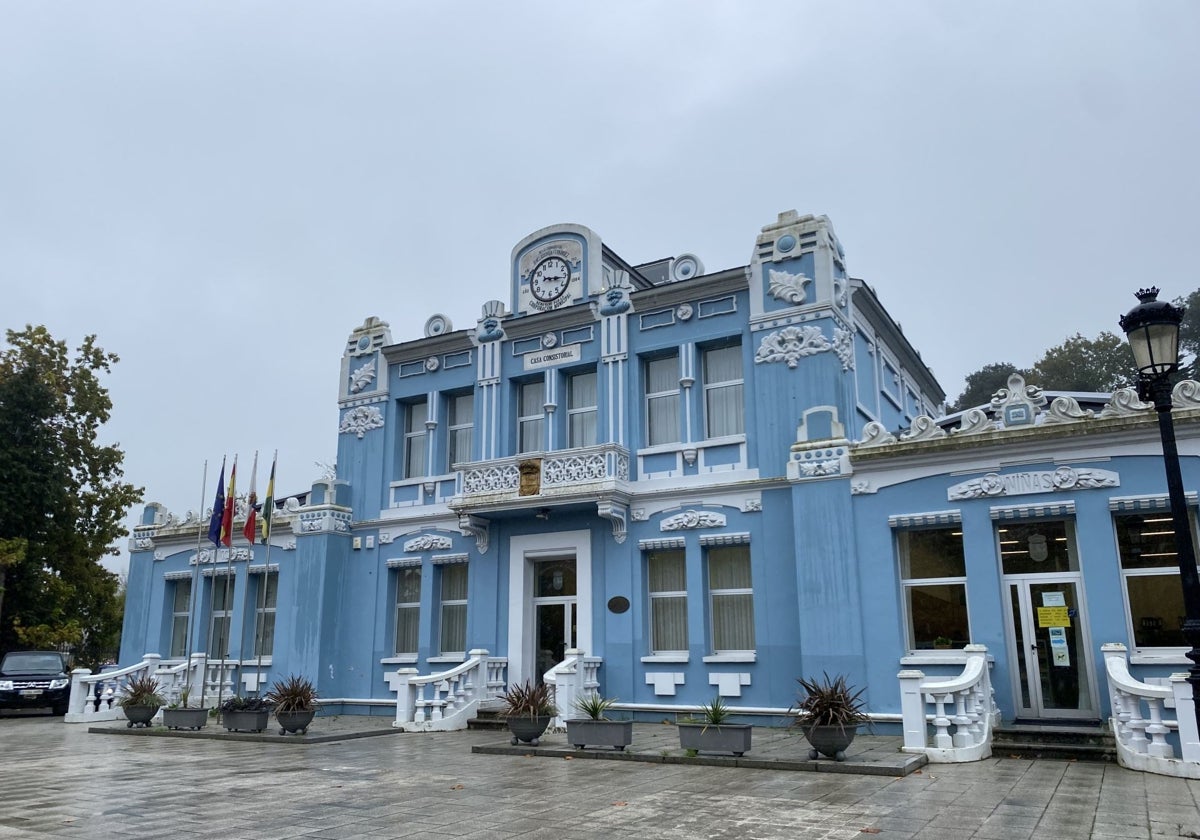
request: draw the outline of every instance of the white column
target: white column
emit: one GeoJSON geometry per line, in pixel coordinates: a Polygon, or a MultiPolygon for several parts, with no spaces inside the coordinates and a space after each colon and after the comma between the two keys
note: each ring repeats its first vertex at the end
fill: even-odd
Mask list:
{"type": "Polygon", "coordinates": [[[921,670],[902,670],[898,675],[901,691],[901,704],[903,735],[903,749],[910,752],[923,751],[927,748],[927,735],[924,698],[920,685],[925,676],[921,670]]]}

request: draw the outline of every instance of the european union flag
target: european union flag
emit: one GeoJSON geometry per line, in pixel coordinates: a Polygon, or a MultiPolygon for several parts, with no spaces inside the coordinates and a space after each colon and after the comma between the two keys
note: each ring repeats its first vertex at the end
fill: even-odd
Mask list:
{"type": "Polygon", "coordinates": [[[225,505],[224,488],[224,459],[219,479],[208,532],[208,539],[216,546],[220,542],[225,505]]]}

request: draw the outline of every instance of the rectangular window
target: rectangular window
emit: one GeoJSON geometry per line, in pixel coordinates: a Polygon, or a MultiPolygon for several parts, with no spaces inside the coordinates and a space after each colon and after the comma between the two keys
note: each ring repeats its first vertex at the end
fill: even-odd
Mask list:
{"type": "Polygon", "coordinates": [[[1010,521],[998,523],[996,531],[1003,573],[1007,575],[1079,571],[1078,557],[1074,547],[1073,521],[1067,520],[1038,520],[1025,522],[1010,521]]]}
{"type": "Polygon", "coordinates": [[[597,442],[598,395],[597,388],[598,376],[595,371],[571,375],[568,379],[568,448],[594,446],[597,442]]]}
{"type": "Polygon", "coordinates": [[[395,654],[416,654],[418,650],[421,574],[421,567],[410,567],[396,569],[396,609],[395,654]]]}
{"type": "Polygon", "coordinates": [[[404,478],[418,478],[426,475],[426,460],[428,405],[424,400],[405,404],[405,447],[404,478]]]}
{"type": "Polygon", "coordinates": [[[235,581],[230,575],[223,575],[211,578],[211,611],[209,655],[213,658],[224,659],[231,653],[230,626],[234,600],[235,581]]]}
{"type": "Polygon", "coordinates": [[[712,649],[714,653],[755,651],[753,594],[749,545],[708,548],[707,554],[711,616],[712,649]]]}
{"type": "Polygon", "coordinates": [[[744,433],[743,378],[741,349],[740,344],[703,351],[703,364],[705,412],[707,438],[713,438],[744,433]]]}
{"type": "Polygon", "coordinates": [[[187,656],[187,635],[189,619],[192,584],[191,579],[179,579],[172,582],[172,623],[170,649],[170,658],[181,658],[187,656]]]}
{"type": "Polygon", "coordinates": [[[272,656],[275,625],[278,581],[278,572],[272,571],[265,575],[256,575],[256,587],[265,586],[265,593],[261,589],[255,593],[255,612],[256,616],[254,656],[272,656]]]}
{"type": "Polygon", "coordinates": [[[679,366],[678,353],[667,356],[645,360],[644,367],[647,433],[647,445],[652,446],[678,442],[681,438],[679,379],[679,366]]]}
{"type": "Polygon", "coordinates": [[[647,553],[647,568],[650,611],[650,641],[651,653],[684,652],[688,651],[686,573],[685,554],[684,549],[652,551],[647,553]]]}
{"type": "Polygon", "coordinates": [[[900,574],[907,628],[909,650],[933,649],[939,647],[962,647],[970,641],[967,607],[965,560],[961,527],[955,527],[902,531],[897,536],[900,559],[900,574]]]}
{"type": "Polygon", "coordinates": [[[448,423],[448,469],[452,470],[455,464],[470,461],[472,448],[474,411],[474,393],[449,396],[447,407],[448,423]]]}
{"type": "Polygon", "coordinates": [[[544,380],[538,380],[524,383],[519,386],[518,401],[518,453],[539,452],[543,447],[543,424],[545,408],[544,380]]]}
{"type": "Polygon", "coordinates": [[[466,653],[467,593],[468,577],[468,565],[464,563],[441,565],[440,652],[444,655],[466,653]]]}
{"type": "Polygon", "coordinates": [[[1132,633],[1135,648],[1170,647],[1189,647],[1181,631],[1186,612],[1180,580],[1172,517],[1168,511],[1155,511],[1142,514],[1123,514],[1115,516],[1118,547],[1132,633]]]}

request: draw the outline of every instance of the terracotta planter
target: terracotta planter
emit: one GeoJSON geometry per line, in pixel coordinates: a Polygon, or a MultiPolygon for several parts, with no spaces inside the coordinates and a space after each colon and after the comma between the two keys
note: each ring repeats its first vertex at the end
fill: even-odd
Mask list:
{"type": "Polygon", "coordinates": [[[525,717],[510,717],[505,720],[512,735],[511,741],[512,745],[516,745],[520,742],[526,742],[534,746],[538,746],[540,736],[544,733],[552,719],[552,716],[541,716],[533,718],[525,717]]]}
{"type": "Polygon", "coordinates": [[[222,711],[222,723],[227,731],[240,731],[263,732],[268,726],[269,710],[255,711],[240,711],[222,711]]]}
{"type": "Polygon", "coordinates": [[[128,728],[140,727],[144,728],[149,726],[151,721],[157,712],[159,707],[158,706],[136,705],[127,705],[122,707],[128,722],[128,728]]]}
{"type": "Polygon", "coordinates": [[[632,741],[632,721],[595,720],[588,718],[566,720],[567,739],[577,750],[589,745],[611,747],[622,752],[632,741]]]}
{"type": "Polygon", "coordinates": [[[813,748],[809,752],[809,758],[815,760],[821,754],[841,762],[845,759],[845,751],[851,744],[857,732],[858,725],[849,726],[827,725],[817,726],[808,726],[803,729],[805,736],[813,748]]]}
{"type": "Polygon", "coordinates": [[[168,708],[163,710],[163,723],[168,729],[177,730],[181,729],[198,730],[205,727],[209,716],[209,710],[204,708],[168,708]]]}
{"type": "Polygon", "coordinates": [[[277,711],[275,715],[280,727],[279,734],[283,735],[290,733],[306,734],[308,727],[315,715],[315,709],[287,711],[277,711]]]}
{"type": "Polygon", "coordinates": [[[701,752],[730,752],[739,757],[751,749],[752,726],[748,724],[723,724],[719,725],[700,723],[678,723],[678,728],[681,748],[701,752]]]}

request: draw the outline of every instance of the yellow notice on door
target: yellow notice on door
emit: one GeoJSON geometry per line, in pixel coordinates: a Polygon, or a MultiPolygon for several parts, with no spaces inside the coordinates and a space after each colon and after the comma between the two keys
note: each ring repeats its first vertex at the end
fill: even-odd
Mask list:
{"type": "Polygon", "coordinates": [[[1071,626],[1068,608],[1065,606],[1044,607],[1037,607],[1038,621],[1039,628],[1062,627],[1069,627],[1071,626]]]}

